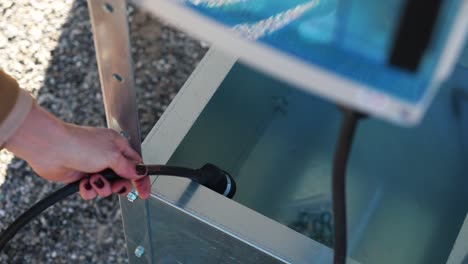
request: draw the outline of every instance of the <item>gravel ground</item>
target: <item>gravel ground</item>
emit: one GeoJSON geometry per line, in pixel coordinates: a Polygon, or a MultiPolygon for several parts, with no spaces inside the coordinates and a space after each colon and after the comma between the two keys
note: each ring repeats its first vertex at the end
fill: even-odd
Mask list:
{"type": "MultiPolygon", "coordinates": [[[[88,126],[105,126],[105,120],[86,1],[55,1],[49,0],[25,1],[0,0],[0,67],[17,79],[22,87],[35,96],[41,105],[65,121],[88,126]]],[[[118,199],[114,197],[86,202],[75,196],[47,211],[21,231],[0,255],[0,263],[127,263],[126,249],[122,227],[118,199]]],[[[131,38],[139,102],[139,112],[143,138],[165,109],[206,51],[198,42],[134,8],[129,7],[131,38]]],[[[36,175],[27,164],[3,149],[0,153],[0,229],[4,229],[18,215],[59,186],[43,180],[36,175]]]]}

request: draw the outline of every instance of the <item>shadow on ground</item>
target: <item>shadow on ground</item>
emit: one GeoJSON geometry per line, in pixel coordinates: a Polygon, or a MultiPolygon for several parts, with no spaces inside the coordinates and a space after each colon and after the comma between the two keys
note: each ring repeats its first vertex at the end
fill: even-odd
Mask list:
{"type": "MultiPolygon", "coordinates": [[[[50,209],[26,226],[6,247],[0,255],[0,263],[114,263],[127,262],[126,249],[120,216],[120,211],[117,196],[85,202],[76,195],[50,209]]],[[[52,59],[45,74],[44,82],[37,96],[38,103],[63,120],[81,125],[96,126],[105,126],[105,118],[100,89],[90,24],[86,1],[79,0],[74,2],[66,22],[63,26],[58,44],[52,52],[52,59]]],[[[147,134],[177,92],[203,55],[205,51],[198,42],[129,6],[129,13],[132,47],[135,69],[140,118],[143,138],[147,134]]],[[[14,209],[6,211],[0,223],[0,229],[4,229],[21,213],[60,185],[47,182],[36,176],[27,164],[20,159],[14,158],[8,167],[7,178],[0,191],[0,204],[15,204],[9,207],[14,209]]]]}

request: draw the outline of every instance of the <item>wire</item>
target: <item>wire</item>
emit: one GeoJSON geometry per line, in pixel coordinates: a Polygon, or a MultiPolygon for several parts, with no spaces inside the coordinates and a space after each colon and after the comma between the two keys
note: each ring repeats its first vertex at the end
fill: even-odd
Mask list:
{"type": "MultiPolygon", "coordinates": [[[[0,238],[0,252],[8,242],[14,237],[17,232],[34,218],[44,211],[58,202],[79,191],[79,186],[80,182],[79,180],[69,184],[54,192],[34,205],[28,210],[18,217],[6,230],[1,233],[0,238]]],[[[99,173],[108,180],[112,181],[119,177],[111,170],[107,169],[99,173]]]]}
{"type": "Polygon", "coordinates": [[[37,203],[28,210],[21,215],[0,235],[0,252],[4,247],[14,236],[20,229],[28,223],[34,218],[48,208],[60,201],[77,192],[79,188],[79,182],[69,184],[51,194],[37,203]]]}
{"type": "Polygon", "coordinates": [[[189,179],[214,191],[230,199],[236,194],[236,185],[235,181],[230,174],[214,165],[209,163],[208,163],[198,169],[191,169],[182,167],[163,165],[137,165],[136,168],[137,173],[144,175],[164,175],[181,177],[189,179]]]}
{"type": "MultiPolygon", "coordinates": [[[[333,162],[332,183],[333,214],[334,228],[334,264],[344,264],[346,260],[347,250],[346,206],[346,187],[345,180],[347,163],[353,139],[357,125],[357,122],[363,115],[356,112],[345,110],[338,141],[333,162]]],[[[232,198],[236,190],[233,178],[226,172],[219,169],[215,166],[211,164],[207,164],[200,169],[196,170],[179,167],[159,165],[147,166],[137,166],[136,170],[141,174],[148,175],[170,175],[188,178],[218,192],[223,191],[228,198],[232,198]],[[217,182],[210,183],[208,179],[212,180],[216,178],[217,182]],[[229,188],[228,193],[225,193],[227,184],[229,188]],[[212,177],[217,175],[223,175],[222,177],[212,177]],[[222,189],[218,189],[221,185],[222,189]],[[233,184],[232,189],[230,184],[233,184]]],[[[60,201],[79,191],[79,180],[63,187],[40,201],[16,219],[0,236],[0,252],[18,231],[35,217],[51,206],[60,201]]],[[[118,177],[112,170],[107,170],[100,173],[107,179],[111,181],[118,177]]]]}
{"type": "MultiPolygon", "coordinates": [[[[187,168],[161,165],[137,165],[136,170],[138,174],[145,175],[165,175],[182,177],[190,179],[229,198],[233,197],[236,191],[236,186],[233,178],[226,172],[211,164],[206,164],[201,168],[196,170],[187,168]]],[[[80,181],[79,180],[65,186],[51,194],[34,205],[28,210],[21,215],[4,231],[0,235],[0,252],[4,248],[7,243],[13,238],[18,231],[45,210],[50,207],[71,195],[79,191],[79,187],[80,181]]],[[[107,169],[99,173],[109,181],[111,182],[120,177],[111,170],[107,169]]]]}
{"type": "Polygon", "coordinates": [[[338,140],[335,151],[333,163],[332,180],[333,219],[334,229],[334,264],[343,264],[346,262],[347,250],[347,230],[346,207],[346,171],[348,159],[357,125],[357,121],[364,116],[356,112],[344,109],[343,117],[338,140]]]}
{"type": "Polygon", "coordinates": [[[164,175],[182,177],[191,179],[198,175],[198,170],[186,168],[184,167],[170,166],[164,165],[136,165],[136,172],[142,175],[164,175]]]}

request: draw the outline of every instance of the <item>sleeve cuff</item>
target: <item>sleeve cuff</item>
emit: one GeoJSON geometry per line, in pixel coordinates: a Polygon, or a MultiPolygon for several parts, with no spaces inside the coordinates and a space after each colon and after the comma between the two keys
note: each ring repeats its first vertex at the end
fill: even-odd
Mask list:
{"type": "Polygon", "coordinates": [[[0,150],[6,142],[16,131],[24,122],[32,107],[34,101],[32,96],[29,93],[22,89],[20,89],[18,97],[15,105],[11,111],[5,119],[0,125],[0,150]]]}

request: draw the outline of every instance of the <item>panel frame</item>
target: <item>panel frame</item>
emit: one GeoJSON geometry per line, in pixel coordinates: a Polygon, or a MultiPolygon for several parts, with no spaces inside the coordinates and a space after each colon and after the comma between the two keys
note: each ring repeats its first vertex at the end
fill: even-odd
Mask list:
{"type": "Polygon", "coordinates": [[[467,248],[468,242],[468,213],[467,215],[464,222],[462,226],[459,234],[455,242],[454,246],[450,255],[447,261],[447,264],[467,264],[468,262],[468,246],[467,248]]]}
{"type": "Polygon", "coordinates": [[[201,16],[182,6],[175,0],[132,0],[136,5],[145,10],[200,39],[210,43],[242,61],[270,75],[279,77],[300,89],[313,93],[346,106],[403,126],[413,126],[420,122],[436,93],[439,87],[450,74],[463,46],[468,29],[468,16],[464,16],[468,11],[468,0],[462,0],[461,6],[454,22],[457,26],[453,27],[448,36],[447,41],[431,82],[431,84],[423,98],[417,104],[411,104],[394,96],[379,92],[366,85],[354,82],[331,71],[304,62],[299,59],[278,51],[264,44],[250,41],[235,34],[231,28],[215,23],[211,19],[201,16]]]}
{"type": "MultiPolygon", "coordinates": [[[[141,141],[136,96],[136,88],[134,84],[133,69],[129,37],[126,0],[120,0],[106,1],[102,0],[88,0],[89,13],[91,22],[101,87],[106,114],[107,126],[125,136],[134,150],[141,154],[141,141]]],[[[138,245],[151,250],[151,237],[147,236],[151,229],[149,218],[148,201],[139,199],[132,202],[125,198],[119,197],[122,215],[133,215],[140,224],[141,232],[127,232],[131,226],[124,216],[123,220],[128,256],[131,262],[137,258],[133,253],[138,245]]],[[[149,263],[152,258],[152,252],[148,249],[143,256],[149,263]]]]}

